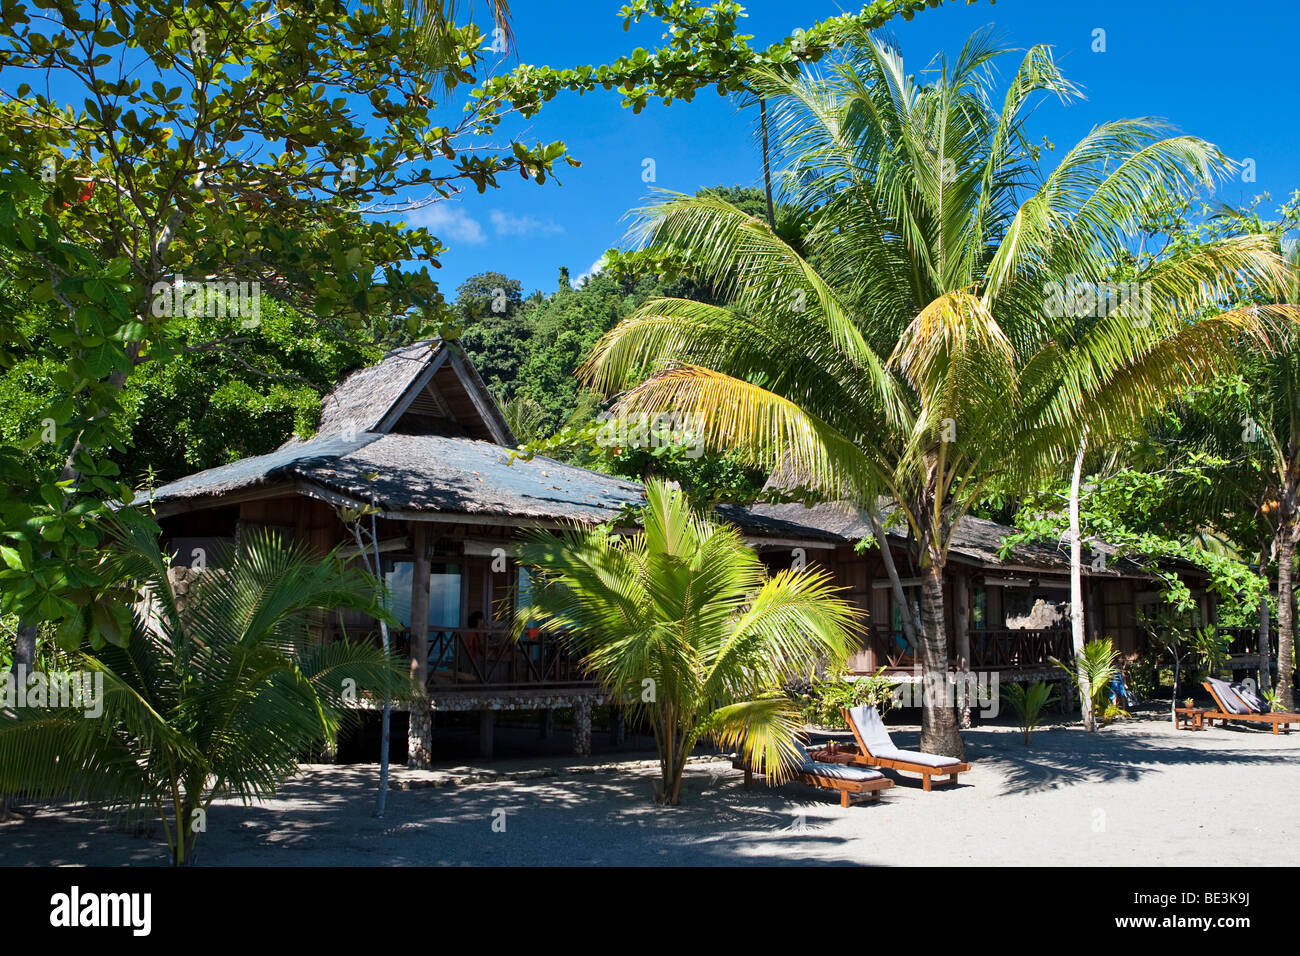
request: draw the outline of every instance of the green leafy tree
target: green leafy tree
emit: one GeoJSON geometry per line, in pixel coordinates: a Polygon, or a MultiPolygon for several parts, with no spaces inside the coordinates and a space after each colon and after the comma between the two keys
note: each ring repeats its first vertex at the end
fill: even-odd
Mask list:
{"type": "Polygon", "coordinates": [[[1201,665],[1211,677],[1217,675],[1227,661],[1230,641],[1212,626],[1191,628],[1170,619],[1154,627],[1150,621],[1145,621],[1148,637],[1163,653],[1167,654],[1173,665],[1173,683],[1171,697],[1171,721],[1177,726],[1177,709],[1180,678],[1186,666],[1201,665]]]}
{"type": "Polygon", "coordinates": [[[621,537],[607,527],[573,531],[558,537],[541,531],[526,535],[518,559],[538,574],[533,605],[519,614],[569,645],[582,664],[612,695],[643,715],[653,729],[661,767],[660,800],[677,806],[685,762],[699,741],[709,739],[740,750],[755,766],[765,766],[777,780],[792,770],[801,722],[796,707],[779,689],[786,680],[821,665],[841,666],[855,645],[858,611],[837,595],[829,574],[821,570],[783,571],[771,577],[736,529],[695,514],[683,493],[655,480],[648,484],[642,531],[621,537]]]}
{"type": "Polygon", "coordinates": [[[526,320],[521,283],[498,272],[484,272],[471,277],[459,286],[455,307],[464,321],[464,330],[460,338],[461,343],[473,361],[476,368],[493,393],[507,399],[511,397],[520,379],[522,367],[531,348],[531,323],[526,320]]]}
{"type": "Polygon", "coordinates": [[[336,336],[313,320],[273,301],[263,305],[258,327],[244,331],[234,319],[228,332],[237,340],[221,351],[201,347],[223,331],[212,327],[220,320],[179,319],[177,332],[197,347],[167,361],[142,364],[124,386],[121,400],[132,442],[126,453],[115,456],[124,473],[138,484],[151,474],[160,484],[199,470],[274,450],[290,435],[310,436],[318,424],[322,396],[329,392],[348,370],[380,360],[381,349],[336,336]]]}
{"type": "MultiPolygon", "coordinates": [[[[1277,570],[1275,598],[1279,647],[1276,692],[1284,710],[1294,709],[1295,627],[1294,567],[1300,534],[1300,331],[1295,319],[1279,329],[1279,347],[1271,352],[1241,351],[1236,375],[1222,377],[1191,395],[1182,406],[1173,436],[1189,453],[1206,455],[1205,480],[1184,482],[1178,491],[1208,516],[1208,523],[1231,538],[1247,554],[1253,546],[1260,555],[1261,569],[1275,561],[1277,570]]],[[[1268,242],[1287,264],[1287,282],[1276,290],[1241,288],[1241,299],[1261,306],[1280,303],[1289,306],[1293,316],[1300,311],[1300,249],[1293,234],[1300,220],[1300,194],[1283,207],[1280,218],[1264,223],[1257,215],[1229,212],[1214,225],[1232,234],[1257,237],[1268,242]]],[[[1269,688],[1267,606],[1261,603],[1261,688],[1269,688]]]]}
{"type": "Polygon", "coordinates": [[[32,470],[24,448],[0,448],[6,505],[0,510],[3,606],[22,617],[16,658],[32,661],[37,622],[72,616],[93,577],[79,556],[93,553],[98,538],[93,514],[111,500],[130,500],[113,459],[129,446],[119,392],[137,366],[201,348],[221,350],[237,342],[238,334],[193,343],[193,328],[172,319],[206,309],[205,283],[232,282],[292,306],[341,335],[390,336],[393,315],[402,316],[412,337],[444,321],[447,309],[426,268],[406,272],[403,263],[435,263],[444,247],[424,229],[406,230],[399,214],[470,185],[482,192],[513,171],[542,184],[565,155],[563,144],[511,145],[505,153],[481,146],[509,109],[499,99],[480,97],[453,125],[437,125],[430,98],[435,80],[445,88],[478,80],[487,53],[478,27],[444,24],[443,53],[435,59],[403,6],[367,3],[278,7],[272,1],[200,6],[169,0],[146,7],[113,0],[90,6],[35,0],[0,5],[0,69],[11,83],[0,108],[0,269],[23,313],[0,328],[0,365],[28,362],[52,375],[40,432],[23,439],[30,448],[44,442],[60,470],[32,470]],[[29,313],[51,320],[37,342],[25,336],[29,313]]]}
{"type": "Polygon", "coordinates": [[[661,22],[666,43],[653,51],[639,48],[609,64],[559,69],[525,63],[508,75],[492,77],[475,90],[475,97],[506,100],[525,117],[533,116],[544,104],[562,92],[587,93],[598,88],[623,92],[623,105],[638,113],[654,99],[668,106],[675,100],[690,101],[698,91],[713,86],[721,96],[748,90],[747,75],[763,68],[790,73],[802,63],[813,63],[861,33],[882,26],[897,16],[909,21],[918,12],[938,7],[943,0],[876,0],[863,6],[856,14],[847,13],[818,22],[760,51],[748,45],[752,37],[739,32],[745,8],[732,0],[723,0],[706,6],[685,0],[632,0],[619,11],[625,31],[649,17],[661,22]]]}

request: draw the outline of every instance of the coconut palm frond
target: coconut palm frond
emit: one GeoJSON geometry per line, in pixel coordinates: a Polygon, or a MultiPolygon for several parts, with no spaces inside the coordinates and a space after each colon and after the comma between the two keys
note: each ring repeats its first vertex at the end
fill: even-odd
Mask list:
{"type": "Polygon", "coordinates": [[[855,646],[860,613],[837,594],[824,573],[787,571],[771,577],[737,529],[697,513],[679,490],[653,480],[647,484],[642,533],[623,537],[602,529],[570,532],[557,538],[539,533],[526,534],[518,558],[537,574],[533,605],[519,613],[561,637],[614,698],[643,716],[653,729],[660,756],[663,802],[676,804],[686,758],[701,739],[710,738],[760,762],[778,782],[794,768],[795,740],[801,728],[794,702],[778,693],[782,680],[820,664],[842,662],[855,646]]]}

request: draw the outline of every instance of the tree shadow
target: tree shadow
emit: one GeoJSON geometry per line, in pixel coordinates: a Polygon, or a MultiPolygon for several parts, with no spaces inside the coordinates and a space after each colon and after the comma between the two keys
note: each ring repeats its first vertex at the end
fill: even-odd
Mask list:
{"type": "MultiPolygon", "coordinates": [[[[845,850],[850,837],[833,835],[830,829],[845,814],[873,814],[883,811],[888,800],[842,809],[837,794],[793,783],[774,789],[760,783],[745,791],[742,774],[721,763],[688,766],[680,807],[663,807],[653,800],[657,769],[646,769],[391,791],[384,819],[374,817],[377,768],[360,766],[311,767],[287,783],[272,802],[244,806],[235,801],[214,803],[198,845],[194,865],[204,866],[645,865],[757,865],[788,864],[862,865],[845,850]]],[[[0,836],[9,838],[6,865],[168,865],[167,847],[160,836],[132,835],[81,810],[63,808],[36,815],[15,828],[0,829],[0,836]]]]}
{"type": "Polygon", "coordinates": [[[1090,733],[1078,727],[1034,731],[1028,749],[1021,744],[1019,735],[977,730],[966,731],[969,757],[989,762],[1002,776],[1001,794],[1024,793],[1120,780],[1134,782],[1147,773],[1173,766],[1256,766],[1293,758],[1291,752],[1252,747],[1248,738],[1222,745],[1216,740],[1197,740],[1184,745],[1163,735],[1143,736],[1139,725],[1120,733],[1104,730],[1090,733]]]}

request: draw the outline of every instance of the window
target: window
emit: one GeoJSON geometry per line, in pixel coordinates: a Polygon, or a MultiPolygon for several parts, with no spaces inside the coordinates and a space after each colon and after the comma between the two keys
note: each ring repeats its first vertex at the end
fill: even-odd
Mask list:
{"type": "MultiPolygon", "coordinates": [[[[431,567],[429,583],[429,610],[427,622],[430,629],[452,629],[460,627],[461,597],[461,570],[458,564],[434,563],[431,567]]],[[[404,629],[409,629],[411,625],[411,606],[413,562],[409,560],[398,560],[390,563],[385,575],[385,583],[388,589],[389,608],[404,629]]]]}
{"type": "MultiPolygon", "coordinates": [[[[903,616],[903,610],[893,596],[891,590],[891,637],[894,651],[908,651],[909,649],[904,633],[903,616]]],[[[904,592],[908,609],[914,621],[920,619],[920,586],[904,586],[904,592]]]]}
{"type": "Polygon", "coordinates": [[[988,628],[987,601],[987,591],[983,585],[975,587],[971,604],[971,628],[975,630],[983,630],[988,628]]]}
{"type": "Polygon", "coordinates": [[[1009,629],[1050,629],[1062,627],[1068,619],[1069,609],[1069,591],[1055,588],[1005,587],[1003,591],[1003,599],[1005,627],[1009,629]]]}

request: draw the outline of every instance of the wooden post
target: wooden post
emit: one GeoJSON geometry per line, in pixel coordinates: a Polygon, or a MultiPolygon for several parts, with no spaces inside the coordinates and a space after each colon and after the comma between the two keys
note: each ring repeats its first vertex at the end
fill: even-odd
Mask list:
{"type": "Polygon", "coordinates": [[[428,666],[428,630],[430,563],[426,527],[423,522],[410,522],[410,530],[414,555],[411,592],[410,671],[417,695],[411,704],[408,738],[408,766],[414,768],[428,768],[431,743],[431,718],[426,688],[429,675],[428,666]]]}
{"type": "Polygon", "coordinates": [[[554,711],[550,708],[546,708],[541,711],[541,717],[539,731],[539,737],[543,739],[548,739],[553,735],[554,729],[554,711]]]}
{"type": "Polygon", "coordinates": [[[482,710],[480,714],[480,726],[479,733],[480,755],[485,758],[493,757],[494,738],[495,710],[482,710]]]}
{"type": "Polygon", "coordinates": [[[626,723],[623,708],[616,706],[611,706],[610,710],[611,728],[611,742],[614,747],[619,747],[623,746],[626,740],[626,723]]]}
{"type": "Polygon", "coordinates": [[[588,756],[591,752],[591,733],[592,699],[588,696],[580,696],[575,699],[574,706],[573,754],[580,756],[588,756]]]}

